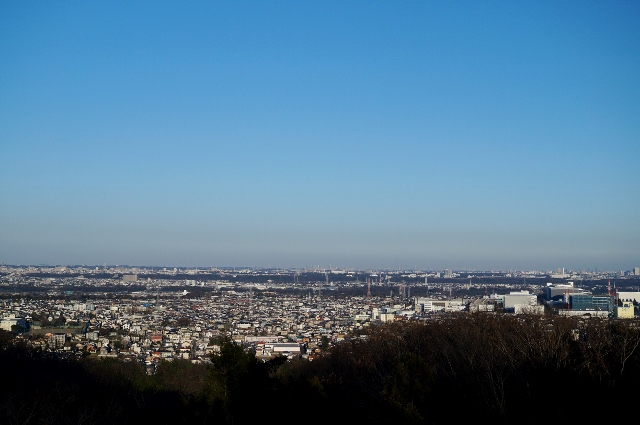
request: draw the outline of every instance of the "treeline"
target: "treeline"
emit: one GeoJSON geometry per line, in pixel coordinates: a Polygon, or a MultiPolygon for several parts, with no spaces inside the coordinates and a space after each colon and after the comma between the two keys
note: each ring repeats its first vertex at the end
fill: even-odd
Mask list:
{"type": "Polygon", "coordinates": [[[538,424],[553,422],[572,423],[591,423],[595,417],[629,419],[636,417],[634,409],[640,373],[640,333],[634,322],[588,319],[458,314],[426,323],[406,322],[370,327],[367,332],[335,345],[323,356],[313,361],[277,359],[263,362],[230,341],[224,341],[220,354],[212,357],[212,364],[193,364],[185,360],[161,363],[155,375],[147,375],[143,365],[118,360],[89,358],[65,361],[3,341],[0,362],[0,375],[4,378],[0,396],[0,423],[23,424],[105,424],[109,423],[236,424],[290,420],[307,424],[325,424],[333,421],[378,424],[433,424],[475,422],[538,424]]]}

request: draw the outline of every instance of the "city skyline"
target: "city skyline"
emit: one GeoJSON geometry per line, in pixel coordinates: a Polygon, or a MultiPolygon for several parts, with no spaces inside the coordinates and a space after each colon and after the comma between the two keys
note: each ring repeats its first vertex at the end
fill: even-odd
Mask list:
{"type": "Polygon", "coordinates": [[[188,5],[143,1],[92,5],[74,2],[5,2],[0,5],[0,54],[6,66],[0,68],[0,264],[121,264],[195,266],[307,267],[313,264],[358,269],[554,270],[561,266],[574,270],[630,270],[640,264],[640,142],[640,28],[640,5],[633,2],[399,2],[193,2],[188,5]]]}
{"type": "Polygon", "coordinates": [[[63,275],[67,273],[75,274],[82,273],[96,274],[111,273],[135,276],[139,273],[146,274],[188,274],[196,276],[211,273],[235,274],[239,275],[257,273],[266,275],[291,273],[295,282],[300,273],[322,274],[327,280],[329,275],[344,275],[355,276],[367,274],[373,279],[392,274],[403,274],[414,277],[426,277],[430,276],[444,278],[467,279],[471,277],[481,278],[489,276],[527,277],[575,280],[592,279],[600,279],[614,277],[627,277],[640,276],[640,267],[636,266],[613,270],[601,269],[597,267],[584,269],[569,269],[562,267],[554,269],[480,269],[458,268],[419,268],[415,266],[408,268],[363,268],[341,267],[333,265],[308,265],[300,267],[257,266],[247,265],[206,265],[188,266],[172,264],[70,264],[48,264],[44,263],[30,264],[12,264],[0,263],[0,272],[7,274],[38,271],[47,273],[51,272],[63,275]]]}

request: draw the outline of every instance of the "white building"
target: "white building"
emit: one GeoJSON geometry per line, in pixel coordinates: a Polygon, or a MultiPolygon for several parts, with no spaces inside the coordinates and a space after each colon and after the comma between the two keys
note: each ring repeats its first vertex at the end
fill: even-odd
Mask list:
{"type": "Polygon", "coordinates": [[[395,313],[380,313],[379,316],[379,320],[384,323],[389,322],[391,322],[395,320],[395,313]]]}
{"type": "Polygon", "coordinates": [[[495,300],[487,298],[482,298],[472,301],[469,305],[469,312],[491,312],[495,311],[495,300]]]}
{"type": "Polygon", "coordinates": [[[8,315],[10,316],[4,317],[0,320],[0,329],[7,331],[11,331],[12,326],[19,326],[24,329],[26,326],[26,320],[23,318],[17,317],[13,314],[8,315]]]}
{"type": "Polygon", "coordinates": [[[514,314],[527,314],[540,315],[544,315],[545,308],[544,305],[534,305],[516,304],[514,307],[514,314]]]}
{"type": "Polygon", "coordinates": [[[71,309],[75,311],[94,311],[96,306],[92,303],[77,303],[73,305],[71,309]]]}
{"type": "Polygon", "coordinates": [[[633,303],[634,301],[638,303],[640,303],[640,291],[628,291],[620,292],[621,291],[617,292],[618,299],[623,302],[627,301],[633,303]]]}
{"type": "Polygon", "coordinates": [[[446,306],[446,300],[438,300],[436,299],[419,297],[415,301],[415,311],[419,313],[426,313],[433,312],[444,311],[446,306]]]}
{"type": "Polygon", "coordinates": [[[264,352],[267,353],[277,354],[284,355],[299,355],[301,352],[301,345],[297,343],[268,343],[264,345],[264,352]]]}
{"type": "Polygon", "coordinates": [[[533,306],[537,305],[537,296],[534,294],[530,294],[529,291],[524,290],[522,291],[513,291],[508,294],[502,296],[503,300],[503,304],[504,308],[509,310],[513,309],[515,311],[517,307],[521,312],[522,310],[521,306],[533,306]]]}
{"type": "Polygon", "coordinates": [[[415,299],[414,310],[418,313],[426,313],[443,311],[447,312],[451,312],[462,311],[467,307],[463,299],[442,300],[428,298],[424,298],[420,297],[415,299]]]}

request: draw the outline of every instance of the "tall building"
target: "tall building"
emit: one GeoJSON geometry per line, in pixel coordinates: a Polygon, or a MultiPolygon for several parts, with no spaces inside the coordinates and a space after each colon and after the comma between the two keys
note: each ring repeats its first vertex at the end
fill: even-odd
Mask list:
{"type": "Polygon", "coordinates": [[[640,276],[640,267],[634,267],[634,275],[636,276],[640,276]]]}
{"type": "Polygon", "coordinates": [[[59,348],[63,347],[66,341],[66,334],[64,333],[54,333],[51,338],[51,341],[54,348],[59,348]]]}

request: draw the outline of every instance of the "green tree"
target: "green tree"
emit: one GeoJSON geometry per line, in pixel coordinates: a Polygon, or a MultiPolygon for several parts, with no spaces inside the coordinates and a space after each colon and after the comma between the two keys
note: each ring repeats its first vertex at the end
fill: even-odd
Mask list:
{"type": "Polygon", "coordinates": [[[172,391],[180,393],[183,397],[189,397],[201,394],[205,387],[206,365],[192,363],[188,360],[184,359],[176,359],[172,361],[162,361],[159,365],[153,379],[158,387],[166,391],[172,391]]]}
{"type": "Polygon", "coordinates": [[[181,327],[184,327],[189,326],[190,322],[191,324],[191,319],[187,317],[180,317],[176,322],[177,325],[181,327]]]}
{"type": "Polygon", "coordinates": [[[64,316],[60,315],[59,317],[54,319],[53,324],[53,325],[57,327],[61,327],[65,325],[66,321],[66,319],[64,316]]]}
{"type": "Polygon", "coordinates": [[[321,336],[320,347],[322,350],[327,350],[329,347],[329,338],[325,335],[321,336]]]}
{"type": "Polygon", "coordinates": [[[237,391],[243,379],[249,372],[251,366],[257,362],[254,354],[246,352],[242,346],[235,343],[228,337],[221,340],[220,352],[212,354],[211,359],[214,369],[222,384],[223,388],[223,397],[226,399],[231,394],[237,391]]]}
{"type": "Polygon", "coordinates": [[[1,349],[7,346],[12,339],[14,339],[14,335],[10,332],[3,330],[0,329],[0,349],[1,349]]]}
{"type": "Polygon", "coordinates": [[[272,406],[276,401],[275,391],[276,383],[273,374],[286,360],[286,358],[277,358],[266,362],[258,361],[254,352],[245,350],[242,346],[235,343],[228,337],[224,337],[219,352],[211,356],[212,366],[209,371],[206,394],[210,407],[225,412],[225,420],[229,423],[248,423],[259,419],[259,412],[272,406]],[[245,408],[247,399],[252,399],[252,409],[245,408]],[[260,397],[255,396],[255,388],[260,388],[260,397]]]}

